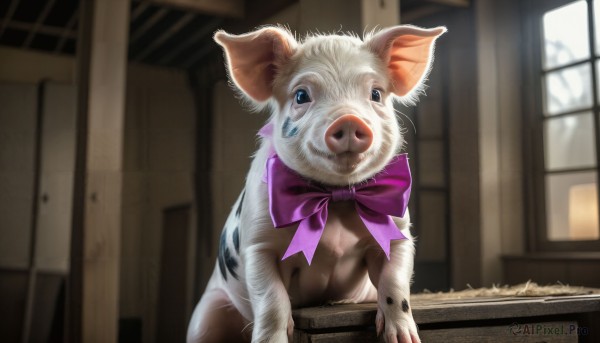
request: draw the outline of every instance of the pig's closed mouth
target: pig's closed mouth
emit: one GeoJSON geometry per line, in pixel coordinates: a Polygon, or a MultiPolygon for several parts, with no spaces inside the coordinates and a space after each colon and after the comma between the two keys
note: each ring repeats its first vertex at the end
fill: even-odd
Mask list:
{"type": "Polygon", "coordinates": [[[346,152],[335,155],[333,159],[336,163],[336,168],[340,172],[347,173],[352,172],[365,157],[365,155],[361,153],[350,152],[346,152]]]}
{"type": "Polygon", "coordinates": [[[358,153],[347,151],[342,153],[336,154],[328,153],[320,150],[316,148],[313,144],[309,143],[308,146],[310,151],[316,155],[334,162],[336,171],[342,173],[347,174],[351,172],[357,168],[358,164],[364,160],[367,154],[363,153],[358,153]]]}

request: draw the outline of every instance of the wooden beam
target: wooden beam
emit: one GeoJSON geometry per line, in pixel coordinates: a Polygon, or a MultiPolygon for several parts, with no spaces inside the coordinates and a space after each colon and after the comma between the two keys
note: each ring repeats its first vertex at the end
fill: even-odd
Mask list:
{"type": "Polygon", "coordinates": [[[151,17],[141,25],[133,32],[131,34],[130,39],[130,43],[134,43],[138,39],[166,15],[170,10],[163,8],[158,11],[151,17]]]}
{"type": "Polygon", "coordinates": [[[458,7],[465,8],[470,6],[470,0],[425,0],[428,2],[434,4],[442,5],[450,7],[458,7]]]}
{"type": "Polygon", "coordinates": [[[80,24],[81,38],[78,53],[78,131],[73,222],[73,233],[69,311],[69,342],[117,342],[118,336],[121,223],[125,98],[129,17],[130,2],[119,0],[82,0],[82,19],[80,24]]]}
{"type": "Polygon", "coordinates": [[[76,38],[77,36],[75,31],[52,26],[40,25],[36,28],[34,24],[17,21],[11,20],[12,21],[5,20],[0,21],[0,25],[10,29],[25,31],[30,31],[36,29],[38,33],[40,33],[51,36],[58,36],[62,37],[63,35],[68,38],[76,38]]]}
{"type": "Polygon", "coordinates": [[[0,24],[0,38],[1,38],[8,24],[11,20],[20,2],[20,0],[12,0],[3,21],[0,24]]]}
{"type": "Polygon", "coordinates": [[[185,69],[188,69],[192,67],[195,63],[199,61],[206,56],[211,53],[215,49],[212,46],[207,44],[199,49],[185,60],[179,66],[185,69]]]}
{"type": "Polygon", "coordinates": [[[58,42],[54,51],[55,53],[59,53],[61,52],[68,37],[68,33],[74,34],[76,33],[72,31],[75,25],[79,19],[79,9],[75,9],[65,28],[63,29],[63,33],[61,34],[59,42],[58,42]]]}
{"type": "Polygon", "coordinates": [[[55,0],[48,0],[45,5],[42,11],[38,16],[35,22],[26,39],[22,45],[23,48],[29,48],[34,38],[40,27],[45,20],[50,11],[54,7],[55,0]]]}
{"type": "Polygon", "coordinates": [[[140,52],[133,57],[134,60],[139,61],[143,60],[147,56],[166,41],[171,37],[178,32],[196,17],[196,13],[187,13],[178,21],[155,39],[140,52]]]}
{"type": "Polygon", "coordinates": [[[240,18],[244,17],[244,0],[169,0],[142,0],[160,5],[176,7],[182,9],[221,17],[240,18]]]}
{"type": "Polygon", "coordinates": [[[171,64],[169,63],[183,52],[183,51],[191,46],[202,38],[213,33],[222,23],[222,19],[217,18],[213,18],[208,23],[195,33],[182,42],[170,52],[162,56],[158,63],[161,64],[171,64]]]}
{"type": "MultiPolygon", "coordinates": [[[[247,9],[243,20],[227,19],[222,22],[221,28],[231,33],[240,34],[246,32],[251,28],[254,28],[266,19],[290,6],[299,0],[279,0],[275,1],[263,0],[255,0],[252,6],[247,9]]],[[[188,57],[184,63],[186,69],[192,69],[201,64],[205,58],[212,58],[215,54],[222,55],[222,51],[217,44],[211,44],[204,47],[199,47],[199,50],[192,56],[188,57]]]]}
{"type": "Polygon", "coordinates": [[[149,3],[147,2],[141,2],[143,3],[139,3],[133,10],[130,15],[130,22],[132,22],[136,19],[149,7],[149,3]]]}

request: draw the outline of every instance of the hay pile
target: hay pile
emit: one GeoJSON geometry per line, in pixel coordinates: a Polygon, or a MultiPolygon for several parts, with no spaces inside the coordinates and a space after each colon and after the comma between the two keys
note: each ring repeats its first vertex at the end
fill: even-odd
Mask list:
{"type": "Polygon", "coordinates": [[[570,296],[579,295],[600,294],[600,289],[596,289],[566,285],[559,283],[554,285],[542,286],[530,281],[512,286],[507,285],[501,286],[494,285],[490,288],[471,288],[470,284],[466,290],[456,291],[433,293],[427,291],[411,295],[411,300],[455,300],[462,299],[485,298],[524,297],[570,296]]]}

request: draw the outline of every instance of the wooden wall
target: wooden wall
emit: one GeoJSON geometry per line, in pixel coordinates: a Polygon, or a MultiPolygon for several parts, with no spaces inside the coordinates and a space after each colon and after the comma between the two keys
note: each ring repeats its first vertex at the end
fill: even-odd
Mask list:
{"type": "Polygon", "coordinates": [[[506,282],[510,284],[514,284],[526,282],[530,280],[541,285],[551,285],[559,283],[575,286],[595,287],[600,289],[600,254],[596,253],[534,253],[536,254],[518,255],[508,255],[504,257],[503,270],[506,282]]]}
{"type": "Polygon", "coordinates": [[[8,286],[24,283],[24,287],[5,289],[0,295],[6,301],[15,304],[13,298],[21,303],[19,310],[7,305],[2,307],[10,312],[3,312],[2,318],[16,323],[5,327],[13,333],[7,335],[13,338],[15,333],[25,341],[32,339],[46,340],[50,333],[52,322],[54,312],[65,308],[58,298],[60,292],[64,290],[66,279],[69,269],[70,220],[73,183],[73,169],[75,145],[75,89],[73,85],[45,82],[38,87],[32,84],[3,82],[0,86],[1,119],[0,186],[3,190],[0,199],[1,216],[0,229],[0,240],[4,246],[0,250],[0,281],[8,286]]]}
{"type": "MultiPolygon", "coordinates": [[[[143,341],[152,341],[156,334],[155,322],[160,268],[160,243],[162,239],[162,212],[164,208],[193,201],[194,168],[195,110],[192,95],[185,72],[131,64],[128,68],[124,150],[122,216],[122,247],[119,316],[127,321],[141,322],[143,341]]],[[[23,291],[20,295],[3,290],[0,294],[11,296],[2,298],[2,312],[22,323],[27,281],[26,267],[28,263],[33,199],[33,168],[37,82],[44,78],[60,81],[73,89],[75,62],[73,58],[0,47],[0,190],[0,268],[13,270],[2,275],[0,283],[4,287],[12,286],[23,291]]],[[[68,250],[58,249],[62,244],[54,244],[57,240],[68,243],[68,237],[53,235],[44,230],[39,239],[47,243],[38,248],[41,256],[53,255],[58,250],[62,251],[59,258],[44,258],[40,262],[49,266],[65,266],[68,250]]],[[[69,166],[61,156],[57,160],[45,162],[52,171],[48,187],[65,186],[61,169],[69,166]]],[[[57,134],[43,145],[52,150],[64,153],[68,151],[55,144],[66,144],[63,128],[57,127],[59,120],[47,126],[57,134]]],[[[52,205],[54,214],[58,204],[64,205],[63,199],[50,195],[47,205],[40,208],[43,216],[51,213],[44,209],[52,205]]],[[[60,216],[61,223],[70,215],[63,212],[60,216]]],[[[62,95],[60,102],[67,102],[62,95]]]]}
{"type": "Polygon", "coordinates": [[[195,111],[193,97],[185,74],[179,71],[161,69],[140,65],[130,65],[128,75],[125,132],[122,234],[121,285],[120,314],[122,318],[142,318],[142,337],[145,342],[153,342],[156,336],[156,326],[160,272],[163,212],[165,208],[194,202],[195,148],[195,111]]]}

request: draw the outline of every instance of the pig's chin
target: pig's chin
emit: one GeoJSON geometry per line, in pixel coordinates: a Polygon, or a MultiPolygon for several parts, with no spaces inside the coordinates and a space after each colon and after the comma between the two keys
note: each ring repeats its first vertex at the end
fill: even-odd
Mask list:
{"type": "Polygon", "coordinates": [[[368,154],[360,153],[361,154],[347,152],[339,154],[327,159],[323,165],[325,170],[319,174],[320,182],[334,186],[339,186],[355,184],[362,182],[372,176],[371,168],[369,167],[371,158],[368,154]]]}
{"type": "Polygon", "coordinates": [[[345,152],[339,154],[331,155],[328,159],[332,162],[332,166],[335,172],[344,175],[349,175],[353,174],[364,160],[366,155],[362,153],[345,152]]]}

